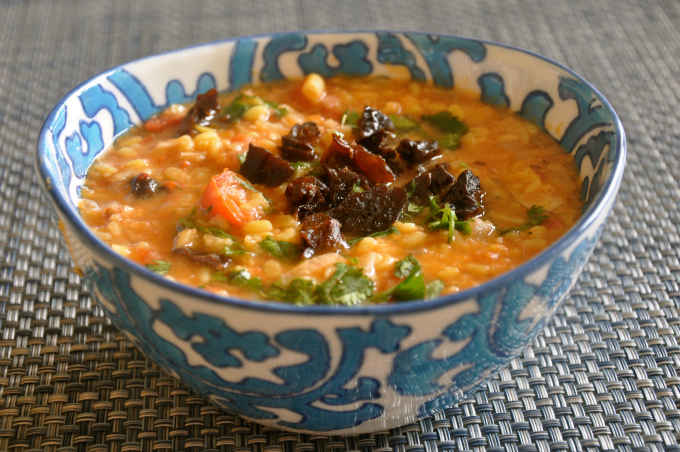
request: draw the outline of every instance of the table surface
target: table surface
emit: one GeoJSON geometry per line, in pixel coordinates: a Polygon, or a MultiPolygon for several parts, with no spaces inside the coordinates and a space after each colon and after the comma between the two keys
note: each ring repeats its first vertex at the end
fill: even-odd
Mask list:
{"type": "Polygon", "coordinates": [[[680,346],[680,270],[679,257],[680,187],[673,175],[680,175],[680,3],[676,0],[553,0],[453,0],[370,2],[366,0],[260,1],[19,1],[0,0],[0,327],[0,451],[158,451],[302,452],[312,450],[382,452],[426,452],[469,450],[542,451],[678,451],[680,435],[680,346]],[[233,36],[288,30],[343,29],[396,29],[441,32],[497,41],[535,51],[568,66],[593,83],[619,112],[628,136],[628,164],[618,199],[600,242],[569,297],[545,331],[487,386],[456,406],[416,423],[378,434],[328,438],[286,433],[252,424],[211,405],[152,364],[106,320],[77,275],[34,175],[33,159],[39,127],[53,105],[73,86],[113,65],[158,52],[233,36]]]}

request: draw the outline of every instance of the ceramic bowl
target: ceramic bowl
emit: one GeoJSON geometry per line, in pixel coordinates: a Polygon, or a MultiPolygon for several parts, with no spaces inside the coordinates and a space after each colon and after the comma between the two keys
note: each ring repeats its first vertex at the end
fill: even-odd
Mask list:
{"type": "Polygon", "coordinates": [[[218,406],[230,409],[246,418],[281,429],[322,434],[367,433],[400,426],[454,404],[490,379],[532,341],[564,300],[596,244],[613,203],[625,164],[625,136],[619,119],[607,101],[584,79],[555,62],[530,52],[498,44],[445,35],[382,31],[356,32],[299,32],[245,37],[210,43],[144,58],[108,70],[73,89],[53,108],[40,132],[36,162],[39,179],[59,219],[74,260],[91,289],[91,295],[120,330],[154,362],[218,406]],[[523,265],[478,287],[434,300],[358,307],[297,306],[273,302],[255,302],[224,298],[170,281],[115,253],[91,233],[78,213],[79,191],[89,165],[118,135],[171,104],[189,101],[208,89],[233,90],[245,84],[296,78],[314,72],[328,77],[343,73],[355,76],[382,75],[430,82],[445,87],[461,87],[478,92],[485,102],[508,107],[552,135],[574,159],[581,176],[581,193],[585,206],[581,219],[563,238],[523,265]]]}

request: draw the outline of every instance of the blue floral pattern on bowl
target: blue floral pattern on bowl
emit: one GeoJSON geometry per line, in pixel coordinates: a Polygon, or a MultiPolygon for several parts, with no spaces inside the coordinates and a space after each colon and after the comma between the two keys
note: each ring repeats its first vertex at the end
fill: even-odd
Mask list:
{"type": "Polygon", "coordinates": [[[77,267],[81,268],[94,298],[123,332],[156,363],[216,404],[261,423],[294,431],[331,434],[375,432],[407,423],[451,405],[480,386],[523,350],[548,322],[578,276],[598,240],[621,179],[625,160],[625,135],[615,112],[598,92],[578,75],[538,55],[501,45],[451,36],[382,31],[378,32],[301,32],[238,38],[149,57],[111,69],[80,85],[63,98],[47,119],[40,134],[36,164],[40,178],[61,222],[77,267]],[[509,108],[551,134],[574,159],[581,176],[584,213],[577,225],[560,241],[524,265],[481,286],[432,301],[349,308],[321,306],[300,307],[277,303],[260,303],[220,298],[208,293],[173,283],[115,254],[91,234],[78,215],[79,190],[90,164],[118,135],[173,103],[185,102],[212,88],[227,92],[248,84],[300,77],[313,72],[323,75],[382,75],[474,90],[488,103],[509,108]]]}

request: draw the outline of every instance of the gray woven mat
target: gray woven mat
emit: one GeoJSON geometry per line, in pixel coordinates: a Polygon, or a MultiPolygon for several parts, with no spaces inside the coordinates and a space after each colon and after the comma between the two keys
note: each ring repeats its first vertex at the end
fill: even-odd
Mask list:
{"type": "Polygon", "coordinates": [[[270,1],[264,2],[0,1],[0,293],[0,451],[146,451],[215,450],[235,452],[319,451],[414,452],[505,450],[522,452],[558,450],[677,451],[680,430],[679,261],[680,186],[673,177],[680,174],[680,81],[680,2],[675,0],[629,1],[414,1],[270,1]],[[504,42],[533,50],[564,63],[594,83],[619,111],[629,136],[628,167],[619,198],[600,243],[565,305],[535,343],[485,388],[457,406],[420,422],[380,434],[326,438],[285,433],[253,425],[214,407],[156,368],[104,319],[75,272],[33,175],[33,154],[40,123],[59,98],[79,82],[111,66],[141,56],[226,37],[263,32],[315,28],[384,28],[444,32],[504,42]]]}

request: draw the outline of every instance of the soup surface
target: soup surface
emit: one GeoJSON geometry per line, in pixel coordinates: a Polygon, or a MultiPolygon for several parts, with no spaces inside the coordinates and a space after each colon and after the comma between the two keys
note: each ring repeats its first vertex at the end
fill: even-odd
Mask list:
{"type": "Polygon", "coordinates": [[[121,254],[168,278],[226,296],[284,301],[300,304],[357,304],[433,298],[474,286],[516,267],[554,242],[574,224],[581,212],[578,175],[572,158],[546,133],[509,110],[484,104],[476,94],[418,83],[378,78],[336,78],[325,80],[314,74],[302,80],[252,86],[219,97],[214,90],[199,96],[195,104],[174,105],[123,136],[91,165],[82,191],[81,214],[96,235],[121,254]]]}

